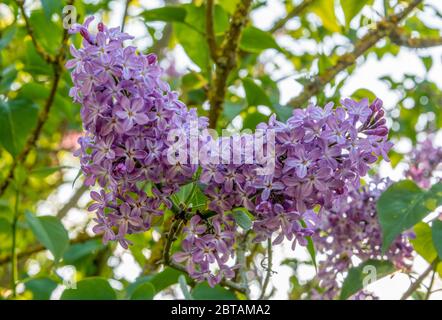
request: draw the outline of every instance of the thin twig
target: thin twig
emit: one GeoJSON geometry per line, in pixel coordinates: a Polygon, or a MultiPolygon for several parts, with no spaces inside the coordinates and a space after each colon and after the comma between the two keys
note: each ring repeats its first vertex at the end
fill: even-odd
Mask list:
{"type": "Polygon", "coordinates": [[[285,17],[277,21],[269,31],[271,33],[273,33],[279,30],[285,26],[288,21],[304,12],[306,8],[312,4],[312,3],[317,0],[305,0],[291,10],[285,17]]]}
{"type": "Polygon", "coordinates": [[[401,300],[405,300],[410,296],[418,289],[422,282],[434,268],[436,265],[438,261],[437,257],[428,267],[416,280],[416,281],[412,283],[408,289],[403,295],[401,298],[401,300]]]}
{"type": "Polygon", "coordinates": [[[207,0],[206,9],[206,36],[210,53],[213,60],[216,62],[218,58],[218,52],[215,35],[214,28],[214,1],[212,0],[207,0]]]}
{"type": "Polygon", "coordinates": [[[265,296],[266,291],[270,281],[270,279],[272,272],[272,243],[270,237],[267,242],[267,247],[268,253],[267,260],[268,262],[266,270],[267,271],[266,275],[262,288],[261,294],[259,298],[259,300],[262,300],[265,296]]]}
{"type": "Polygon", "coordinates": [[[61,219],[66,216],[70,209],[76,206],[79,200],[88,189],[88,188],[89,187],[84,184],[78,188],[67,203],[58,211],[57,216],[60,220],[61,219]]]}
{"type": "MultiPolygon", "coordinates": [[[[46,250],[46,247],[45,247],[41,245],[36,245],[26,249],[26,250],[18,253],[17,256],[17,261],[21,260],[30,256],[36,253],[46,250]]],[[[98,235],[92,236],[92,237],[86,234],[82,234],[76,238],[71,240],[70,242],[71,246],[73,244],[83,243],[86,242],[90,240],[101,239],[103,235],[98,235]]],[[[11,262],[12,256],[8,255],[1,258],[0,259],[0,266],[8,263],[11,262]]]]}
{"type": "Polygon", "coordinates": [[[11,281],[12,295],[15,299],[16,295],[16,288],[18,280],[18,265],[17,260],[18,262],[16,251],[17,228],[17,225],[19,213],[19,191],[17,188],[16,193],[14,215],[11,227],[12,236],[11,253],[11,281]]]}
{"type": "Polygon", "coordinates": [[[436,270],[433,270],[433,271],[430,282],[429,286],[428,286],[426,294],[424,300],[428,300],[431,294],[431,291],[434,284],[436,272],[436,270]]]}
{"type": "Polygon", "coordinates": [[[215,62],[216,68],[213,84],[209,93],[209,100],[211,109],[209,117],[209,128],[215,128],[220,114],[221,114],[223,104],[227,88],[227,82],[229,74],[236,66],[239,41],[242,33],[242,31],[248,20],[248,14],[251,6],[252,0],[244,0],[238,2],[238,4],[230,22],[230,27],[221,45],[219,54],[215,62]]]}
{"type": "Polygon", "coordinates": [[[25,26],[28,34],[29,35],[37,53],[47,62],[51,64],[55,63],[57,59],[53,57],[45,51],[43,47],[40,45],[36,39],[33,29],[30,23],[29,19],[26,14],[24,6],[25,2],[24,0],[16,0],[16,2],[20,10],[22,16],[25,22],[25,26]]]}
{"type": "Polygon", "coordinates": [[[422,48],[428,48],[442,45],[442,37],[436,37],[422,38],[414,37],[407,35],[400,29],[395,29],[390,35],[391,41],[397,45],[415,49],[422,48]]]}
{"type": "Polygon", "coordinates": [[[362,38],[357,42],[352,52],[340,56],[336,64],[316,76],[306,85],[298,96],[290,100],[288,104],[293,107],[299,107],[305,104],[312,97],[321,91],[323,87],[334,79],[339,73],[355,63],[357,59],[371,48],[380,40],[391,33],[403,19],[413,11],[423,0],[414,0],[409,3],[409,5],[399,13],[385,18],[376,24],[376,28],[370,31],[362,38]]]}
{"type": "Polygon", "coordinates": [[[124,32],[125,24],[126,24],[126,20],[128,13],[128,9],[130,5],[131,0],[126,0],[125,6],[122,18],[121,25],[121,32],[124,32]]]}

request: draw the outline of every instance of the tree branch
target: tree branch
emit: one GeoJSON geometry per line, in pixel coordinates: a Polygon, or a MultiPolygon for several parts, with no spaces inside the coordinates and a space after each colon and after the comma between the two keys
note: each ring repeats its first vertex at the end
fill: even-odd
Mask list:
{"type": "Polygon", "coordinates": [[[294,8],[283,18],[277,21],[269,31],[271,33],[273,33],[279,30],[285,26],[288,21],[295,17],[300,15],[304,10],[316,0],[305,0],[302,2],[294,8]]]}
{"type": "Polygon", "coordinates": [[[325,85],[333,80],[337,75],[339,73],[355,63],[357,59],[371,48],[380,40],[391,33],[406,16],[411,13],[413,9],[417,7],[424,0],[414,0],[409,3],[409,5],[399,13],[385,18],[376,24],[376,28],[370,31],[357,42],[352,52],[345,54],[340,57],[335,65],[325,70],[323,73],[316,76],[306,85],[298,96],[290,100],[288,104],[294,107],[299,107],[305,104],[312,97],[321,91],[325,85]]]}
{"type": "Polygon", "coordinates": [[[252,0],[244,0],[239,2],[230,22],[230,27],[225,38],[222,42],[219,55],[215,61],[216,69],[212,88],[209,92],[209,100],[211,108],[209,119],[209,128],[215,128],[219,117],[221,113],[227,87],[227,80],[230,73],[236,66],[236,59],[238,50],[238,46],[242,31],[248,20],[248,13],[251,6],[252,0]]]}
{"type": "Polygon", "coordinates": [[[51,64],[55,63],[57,59],[53,57],[45,51],[43,47],[37,42],[33,29],[27,16],[25,12],[24,3],[25,5],[25,0],[16,0],[16,4],[17,4],[20,10],[22,16],[25,22],[25,27],[27,31],[28,35],[29,35],[37,53],[47,62],[51,64]]]}
{"type": "MultiPolygon", "coordinates": [[[[20,252],[16,255],[17,257],[17,261],[28,257],[36,253],[46,250],[45,246],[40,245],[36,245],[26,249],[25,251],[20,252]]],[[[76,238],[71,240],[70,242],[71,246],[73,244],[83,243],[86,242],[90,240],[101,239],[102,235],[98,235],[92,236],[92,237],[86,234],[82,234],[76,238]]],[[[10,262],[12,257],[11,255],[7,255],[1,258],[0,259],[0,266],[1,266],[10,262]]]]}
{"type": "Polygon", "coordinates": [[[206,9],[206,36],[210,53],[213,60],[216,62],[218,58],[218,51],[215,37],[214,26],[214,17],[213,19],[214,11],[214,1],[212,0],[207,0],[206,9]]]}
{"type": "Polygon", "coordinates": [[[390,35],[390,38],[392,42],[399,46],[402,46],[410,48],[428,48],[442,45],[442,37],[438,37],[420,38],[414,37],[407,35],[400,29],[394,29],[390,35]]]}
{"type": "Polygon", "coordinates": [[[259,300],[261,300],[265,297],[265,293],[269,283],[272,272],[272,242],[270,238],[268,240],[267,246],[268,254],[267,261],[268,259],[267,271],[266,276],[263,284],[261,294],[259,298],[259,300]]]}
{"type": "Polygon", "coordinates": [[[437,257],[420,276],[416,279],[414,283],[412,283],[408,289],[403,295],[400,300],[405,300],[410,296],[418,289],[420,285],[423,281],[434,268],[436,265],[438,261],[437,257]]]}
{"type": "Polygon", "coordinates": [[[126,20],[126,18],[128,14],[128,9],[130,5],[131,0],[126,0],[126,1],[123,14],[121,24],[121,32],[125,32],[124,31],[126,20]]]}
{"type": "Polygon", "coordinates": [[[70,209],[76,206],[79,200],[84,193],[88,190],[88,186],[84,184],[78,188],[68,202],[58,211],[57,216],[60,220],[61,219],[66,216],[70,209]]]}

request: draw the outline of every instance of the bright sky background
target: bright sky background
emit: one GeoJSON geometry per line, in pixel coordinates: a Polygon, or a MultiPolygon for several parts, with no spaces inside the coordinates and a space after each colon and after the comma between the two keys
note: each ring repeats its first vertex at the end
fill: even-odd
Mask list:
{"type": "MultiPolygon", "coordinates": [[[[391,91],[379,78],[384,75],[390,75],[396,80],[401,80],[404,74],[413,74],[421,77],[425,77],[425,69],[418,55],[428,56],[433,55],[433,65],[428,77],[442,89],[442,47],[414,50],[405,48],[401,49],[397,58],[387,54],[381,61],[370,55],[365,63],[360,64],[353,74],[346,82],[341,92],[342,96],[348,96],[357,89],[363,87],[370,90],[383,100],[386,107],[391,108],[399,99],[396,93],[391,91]]],[[[290,246],[286,244],[275,248],[274,261],[274,269],[277,273],[272,277],[272,283],[277,289],[274,299],[286,299],[290,285],[288,279],[291,274],[291,268],[284,266],[279,266],[280,262],[287,257],[295,257],[305,260],[309,259],[305,249],[298,247],[295,252],[291,251],[290,246]]],[[[276,72],[272,75],[275,80],[288,75],[285,80],[278,82],[281,94],[281,103],[285,103],[300,92],[302,86],[294,80],[297,72],[278,54],[273,50],[269,50],[262,55],[266,57],[272,57],[283,67],[284,73],[276,72]]],[[[370,286],[368,290],[372,290],[382,299],[398,299],[409,286],[408,277],[402,274],[396,274],[391,278],[383,279],[370,286]]],[[[254,25],[263,29],[269,29],[274,21],[285,14],[284,6],[281,1],[271,0],[267,6],[253,12],[252,19],[254,25]]],[[[55,214],[58,202],[66,202],[73,192],[72,187],[68,184],[63,186],[51,197],[40,205],[39,214],[55,214]]],[[[141,270],[129,253],[120,248],[118,252],[122,262],[117,271],[120,276],[133,281],[139,274],[141,270]]],[[[126,31],[136,36],[136,45],[141,49],[147,49],[151,43],[149,36],[146,37],[145,29],[141,21],[134,18],[127,24],[126,31]]],[[[318,48],[310,41],[295,41],[285,38],[276,39],[281,47],[289,47],[296,50],[316,52],[318,48]]],[[[178,70],[184,72],[188,69],[197,69],[185,55],[182,49],[178,48],[173,51],[173,56],[178,70]]],[[[82,210],[72,209],[64,221],[66,225],[84,224],[87,216],[82,210]]],[[[120,24],[124,1],[117,0],[112,3],[112,12],[110,18],[110,26],[116,26],[120,24]]],[[[390,177],[397,180],[401,178],[404,167],[399,165],[394,171],[387,163],[383,163],[381,169],[381,175],[390,177]]],[[[427,26],[442,29],[442,20],[425,13],[420,13],[427,26]]],[[[382,0],[376,0],[373,8],[366,8],[366,13],[377,18],[376,11],[382,12],[382,0]]],[[[314,267],[300,267],[301,277],[306,280],[314,275],[314,267]]],[[[141,0],[142,5],[146,8],[152,8],[160,6],[164,3],[158,0],[141,0]]],[[[414,269],[418,272],[422,272],[428,265],[418,256],[415,261],[414,269]]],[[[430,3],[436,7],[442,12],[442,0],[426,0],[425,3],[430,3]]],[[[403,140],[399,145],[402,152],[409,151],[411,145],[403,140]]],[[[433,299],[442,299],[442,291],[433,295],[433,299]]],[[[85,205],[89,199],[86,194],[79,203],[85,205]]],[[[69,158],[66,162],[78,165],[75,159],[69,158]]],[[[442,283],[439,279],[434,288],[442,288],[442,283]]],[[[129,14],[136,15],[140,10],[132,10],[129,14]]],[[[259,294],[252,289],[252,298],[259,294]]],[[[289,24],[296,28],[296,20],[289,24]]],[[[342,12],[338,12],[338,18],[342,19],[342,12]]],[[[440,134],[437,143],[442,145],[440,134]]],[[[343,41],[339,37],[331,41],[343,41]]],[[[70,174],[74,176],[78,171],[74,170],[70,174]]],[[[327,51],[327,45],[320,49],[327,51]]],[[[118,283],[113,284],[118,287],[118,283]]]]}

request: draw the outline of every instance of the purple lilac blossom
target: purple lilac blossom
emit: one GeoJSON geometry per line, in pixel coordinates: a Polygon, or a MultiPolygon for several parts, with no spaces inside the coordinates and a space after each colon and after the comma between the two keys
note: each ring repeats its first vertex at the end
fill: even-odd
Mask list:
{"type": "MultiPolygon", "coordinates": [[[[200,182],[205,185],[204,191],[210,200],[209,207],[215,214],[210,219],[195,214],[187,223],[183,231],[182,250],[172,255],[175,261],[184,264],[191,277],[199,281],[207,280],[212,287],[224,278],[234,278],[235,236],[239,233],[235,221],[229,211],[236,207],[246,207],[254,216],[253,228],[258,242],[271,238],[276,245],[286,239],[291,240],[293,249],[298,244],[305,246],[308,240],[317,230],[318,217],[313,209],[319,206],[322,216],[350,196],[370,167],[380,157],[386,158],[391,145],[387,140],[388,130],[386,126],[381,101],[377,98],[370,106],[367,99],[358,102],[346,98],[340,107],[335,108],[329,103],[323,108],[311,105],[306,109],[296,109],[285,124],[272,116],[267,124],[259,124],[258,129],[270,129],[276,131],[275,171],[264,176],[256,174],[261,164],[247,162],[245,155],[241,154],[239,163],[232,161],[233,155],[220,154],[229,164],[201,164],[200,182]]],[[[130,243],[125,235],[149,230],[153,218],[163,214],[164,209],[172,206],[168,197],[177,191],[179,187],[192,181],[198,166],[188,160],[171,165],[166,156],[172,142],[168,141],[168,133],[178,129],[188,133],[192,122],[198,123],[199,140],[206,146],[209,138],[200,132],[207,127],[207,119],[197,116],[195,109],[189,110],[161,78],[163,73],[153,54],[138,54],[135,47],[125,46],[122,42],[133,38],[115,28],[108,28],[99,22],[97,34],[90,33],[88,27],[92,19],[88,18],[84,25],[74,25],[70,32],[79,32],[83,38],[83,46],[78,49],[71,45],[72,59],[65,65],[70,69],[74,86],[70,91],[71,98],[82,105],[81,116],[86,134],[79,139],[80,148],[75,154],[79,156],[86,185],[99,184],[99,192],[91,191],[91,197],[95,202],[88,209],[96,212],[94,232],[103,233],[103,241],[117,240],[126,249],[130,243]],[[148,182],[151,187],[150,193],[145,189],[148,182]]],[[[224,151],[230,151],[235,141],[228,136],[213,142],[224,146],[224,151]]],[[[244,134],[238,142],[246,148],[253,136],[244,134]]]]}
{"type": "MultiPolygon", "coordinates": [[[[125,238],[127,234],[143,232],[150,228],[154,216],[161,215],[165,207],[170,205],[167,197],[178,190],[180,185],[188,183],[197,169],[195,165],[183,163],[178,169],[167,161],[165,153],[169,147],[167,139],[169,131],[176,129],[186,130],[190,121],[198,118],[195,110],[188,110],[186,106],[178,100],[176,93],[171,91],[167,83],[161,80],[162,71],[157,64],[155,55],[138,54],[135,47],[123,45],[123,41],[133,37],[119,31],[119,28],[108,28],[100,22],[96,35],[89,32],[88,27],[93,18],[88,18],[83,25],[75,25],[70,29],[71,33],[80,32],[83,38],[82,47],[78,49],[71,45],[72,59],[66,63],[67,68],[72,69],[71,74],[74,86],[70,91],[72,98],[81,105],[81,116],[86,134],[79,139],[80,148],[75,154],[79,156],[86,184],[91,186],[97,183],[101,189],[99,192],[91,191],[91,197],[96,202],[89,207],[89,211],[95,211],[97,216],[94,231],[104,233],[103,241],[116,240],[125,248],[131,243],[125,238]],[[146,190],[146,181],[153,185],[149,196],[146,190]]],[[[207,123],[206,118],[199,118],[198,124],[205,128],[207,123]]]]}
{"type": "Polygon", "coordinates": [[[430,136],[424,141],[416,146],[411,153],[409,163],[409,168],[406,173],[406,176],[410,178],[423,188],[429,188],[433,183],[441,180],[440,175],[438,177],[436,173],[440,173],[442,169],[441,162],[442,164],[442,147],[437,147],[430,136]]]}
{"type": "MultiPolygon", "coordinates": [[[[339,202],[332,208],[322,213],[320,221],[317,225],[318,229],[314,236],[314,242],[318,254],[324,255],[324,260],[319,263],[318,272],[316,276],[321,290],[313,295],[315,299],[333,299],[337,297],[340,291],[340,286],[337,275],[342,275],[348,271],[356,260],[362,262],[372,259],[386,259],[392,262],[397,269],[404,270],[409,270],[411,266],[413,249],[408,239],[412,234],[404,233],[397,237],[385,254],[381,253],[382,235],[376,209],[376,203],[378,198],[391,182],[387,179],[375,179],[368,184],[357,189],[351,190],[348,195],[348,200],[339,202]]],[[[366,294],[362,293],[356,295],[355,299],[361,299],[366,294]]]]}

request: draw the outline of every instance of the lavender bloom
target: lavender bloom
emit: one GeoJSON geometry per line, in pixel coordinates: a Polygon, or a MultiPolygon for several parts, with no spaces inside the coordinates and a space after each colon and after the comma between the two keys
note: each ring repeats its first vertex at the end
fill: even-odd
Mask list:
{"type": "MultiPolygon", "coordinates": [[[[354,257],[363,262],[372,259],[386,258],[393,263],[397,269],[410,270],[413,250],[406,233],[397,238],[384,255],[382,255],[381,248],[382,244],[381,229],[376,210],[376,202],[383,191],[391,183],[387,180],[376,180],[366,186],[350,191],[348,199],[337,204],[332,208],[321,213],[320,220],[317,227],[319,232],[313,236],[317,252],[325,256],[324,260],[320,262],[317,277],[323,292],[315,297],[319,299],[335,299],[340,291],[340,285],[336,275],[346,273],[353,265],[354,257]]],[[[356,294],[356,299],[361,299],[365,294],[356,294]]]]}

